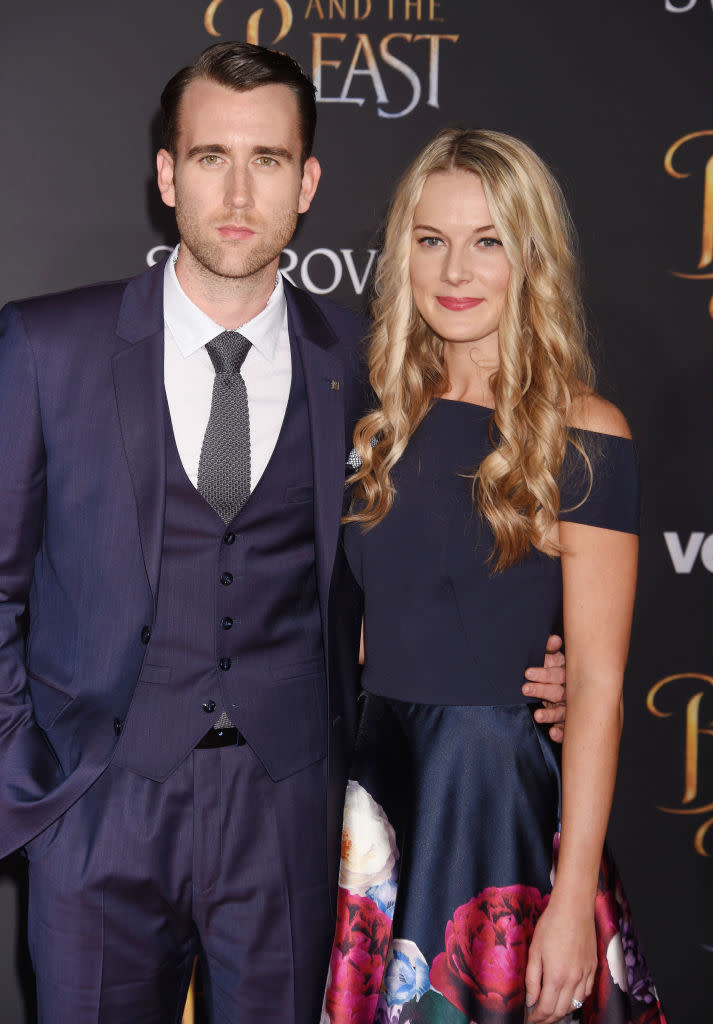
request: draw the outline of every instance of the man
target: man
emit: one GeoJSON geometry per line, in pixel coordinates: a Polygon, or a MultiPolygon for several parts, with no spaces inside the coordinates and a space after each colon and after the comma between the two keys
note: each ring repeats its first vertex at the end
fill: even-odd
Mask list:
{"type": "Polygon", "coordinates": [[[0,321],[0,480],[4,489],[0,554],[0,856],[25,843],[30,869],[29,939],[37,976],[40,1020],[60,1024],[179,1021],[195,954],[200,954],[211,1021],[311,1024],[317,1020],[331,937],[330,904],[347,759],[355,722],[359,596],[336,547],[351,429],[364,404],[354,349],[365,327],[357,316],[293,288],[277,274],[279,256],[316,192],[321,170],[311,151],[315,120],[314,88],[289,56],[239,43],[215,45],[170,81],[162,96],[166,141],[156,160],[162,200],[175,208],[181,243],[167,262],[126,283],[104,285],[7,307],[0,321]]]}

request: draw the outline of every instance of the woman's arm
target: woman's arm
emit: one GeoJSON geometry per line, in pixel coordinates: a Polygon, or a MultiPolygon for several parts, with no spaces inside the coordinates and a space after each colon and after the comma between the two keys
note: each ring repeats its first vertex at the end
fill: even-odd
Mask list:
{"type": "MultiPolygon", "coordinates": [[[[562,830],[556,881],[548,906],[536,928],[530,952],[526,978],[528,1007],[536,1003],[528,1018],[534,1024],[550,1024],[572,1010],[572,998],[582,1000],[591,992],[596,962],[594,907],[600,860],[613,795],[622,718],[622,685],[629,643],[636,579],[638,539],[632,534],[562,521],[559,525],[559,540],[562,547],[563,611],[567,657],[568,711],[562,758],[562,830]]],[[[625,421],[617,409],[594,397],[584,427],[629,437],[625,421]]]]}

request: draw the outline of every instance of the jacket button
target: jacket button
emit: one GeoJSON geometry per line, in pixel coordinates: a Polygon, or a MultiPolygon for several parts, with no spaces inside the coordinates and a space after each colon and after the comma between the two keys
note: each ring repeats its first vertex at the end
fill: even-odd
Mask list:
{"type": "Polygon", "coordinates": [[[209,699],[202,702],[202,708],[205,713],[209,714],[214,712],[216,708],[216,704],[214,700],[209,699]]]}
{"type": "Polygon", "coordinates": [[[219,666],[221,670],[226,671],[231,668],[231,658],[227,657],[224,657],[219,660],[219,666]]]}
{"type": "Polygon", "coordinates": [[[114,717],[113,726],[116,737],[120,735],[122,730],[122,723],[120,719],[114,717]]]}
{"type": "Polygon", "coordinates": [[[229,630],[233,625],[233,619],[228,616],[224,616],[220,621],[220,625],[221,629],[225,630],[229,630]]]}
{"type": "Polygon", "coordinates": [[[149,626],[145,625],[141,631],[141,641],[144,645],[148,644],[151,638],[151,630],[149,626]]]}
{"type": "Polygon", "coordinates": [[[233,581],[233,574],[229,572],[223,572],[220,577],[220,581],[222,585],[227,586],[231,585],[233,581]]]}
{"type": "Polygon", "coordinates": [[[235,542],[236,536],[234,533],[229,531],[224,536],[223,540],[226,545],[231,545],[235,542]]]}

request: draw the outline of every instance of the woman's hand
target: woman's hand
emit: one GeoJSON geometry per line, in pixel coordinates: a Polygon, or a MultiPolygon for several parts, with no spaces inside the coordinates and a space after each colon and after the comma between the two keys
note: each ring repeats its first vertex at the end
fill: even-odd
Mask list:
{"type": "Polygon", "coordinates": [[[558,907],[554,893],[550,903],[541,916],[535,929],[529,952],[526,974],[526,1003],[528,1007],[527,1024],[551,1024],[560,1020],[574,1009],[573,999],[583,1002],[592,991],[597,961],[594,919],[591,905],[584,910],[573,910],[570,903],[558,907]]]}

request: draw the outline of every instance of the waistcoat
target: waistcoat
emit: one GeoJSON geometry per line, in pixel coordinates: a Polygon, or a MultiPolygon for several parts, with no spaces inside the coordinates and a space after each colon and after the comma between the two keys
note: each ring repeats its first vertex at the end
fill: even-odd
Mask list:
{"type": "Polygon", "coordinates": [[[183,760],[224,709],[275,781],[326,755],[326,682],[315,565],[312,450],[304,375],[298,348],[292,341],[292,382],[284,419],[270,462],[241,511],[227,527],[190,482],[179,459],[166,403],[166,508],[160,579],[155,621],[145,633],[146,657],[113,761],[157,781],[166,777],[183,760]]]}

